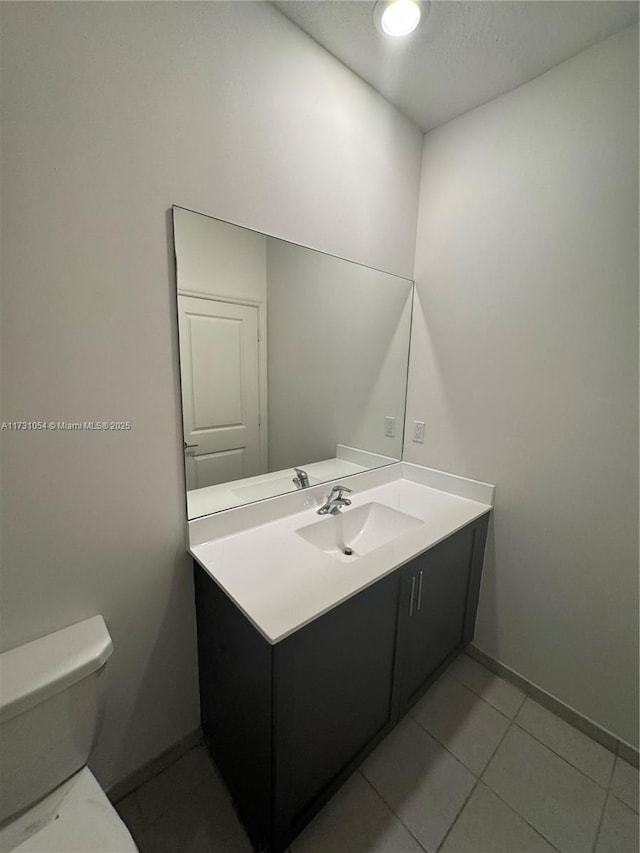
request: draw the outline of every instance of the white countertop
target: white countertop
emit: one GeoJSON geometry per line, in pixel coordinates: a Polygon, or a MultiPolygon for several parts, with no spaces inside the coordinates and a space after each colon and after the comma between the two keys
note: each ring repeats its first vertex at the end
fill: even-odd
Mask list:
{"type": "MultiPolygon", "coordinates": [[[[244,516],[252,526],[223,535],[238,526],[240,515],[234,519],[222,512],[218,525],[218,537],[203,542],[195,522],[190,523],[191,541],[190,553],[228,595],[268,642],[274,644],[489,511],[493,503],[494,487],[406,463],[398,464],[350,478],[352,509],[371,502],[381,503],[422,520],[423,524],[348,564],[329,555],[297,535],[296,530],[320,520],[316,510],[331,485],[306,490],[306,507],[291,513],[292,495],[265,501],[244,516]],[[279,505],[288,514],[273,518],[279,505]]],[[[214,532],[216,520],[213,516],[207,531],[214,532]]]]}

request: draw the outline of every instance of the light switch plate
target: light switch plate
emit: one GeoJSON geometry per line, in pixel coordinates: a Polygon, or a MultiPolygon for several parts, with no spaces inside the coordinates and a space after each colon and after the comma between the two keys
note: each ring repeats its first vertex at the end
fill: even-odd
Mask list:
{"type": "Polygon", "coordinates": [[[414,421],[414,428],[413,441],[417,443],[424,443],[424,435],[425,423],[420,421],[414,421]]]}

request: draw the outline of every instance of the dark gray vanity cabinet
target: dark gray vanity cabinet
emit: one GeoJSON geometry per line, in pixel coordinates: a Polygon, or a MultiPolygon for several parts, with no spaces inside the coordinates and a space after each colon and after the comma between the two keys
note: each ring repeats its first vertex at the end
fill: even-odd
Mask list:
{"type": "Polygon", "coordinates": [[[275,850],[282,848],[300,831],[336,788],[359,764],[364,753],[390,730],[394,723],[393,691],[400,578],[394,574],[374,584],[274,646],[274,720],[273,745],[275,792],[275,850]]]}
{"type": "Polygon", "coordinates": [[[454,652],[471,641],[474,630],[488,518],[487,514],[473,524],[466,527],[415,558],[403,569],[401,601],[403,613],[400,621],[398,689],[400,715],[410,708],[439,673],[442,666],[454,652]]]}
{"type": "Polygon", "coordinates": [[[447,662],[472,638],[488,518],[487,514],[274,645],[269,644],[203,568],[194,563],[202,724],[206,744],[224,779],[256,852],[281,853],[432,681],[447,662]]]}

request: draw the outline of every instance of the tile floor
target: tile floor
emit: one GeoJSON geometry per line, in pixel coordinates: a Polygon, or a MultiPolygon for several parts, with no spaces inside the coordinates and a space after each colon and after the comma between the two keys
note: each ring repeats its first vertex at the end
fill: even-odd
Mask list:
{"type": "MultiPolygon", "coordinates": [[[[464,654],[457,660],[291,845],[289,853],[516,853],[638,853],[638,771],[464,654]]],[[[116,805],[143,853],[251,853],[251,848],[219,778],[203,747],[196,747],[116,805]]]]}

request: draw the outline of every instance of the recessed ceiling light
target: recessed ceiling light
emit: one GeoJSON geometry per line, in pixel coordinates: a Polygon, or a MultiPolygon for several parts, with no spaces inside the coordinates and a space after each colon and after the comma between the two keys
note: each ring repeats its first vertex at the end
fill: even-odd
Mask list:
{"type": "Polygon", "coordinates": [[[414,31],[420,21],[421,13],[420,4],[414,0],[379,0],[374,11],[374,19],[378,27],[385,35],[396,38],[404,36],[414,31]]]}

